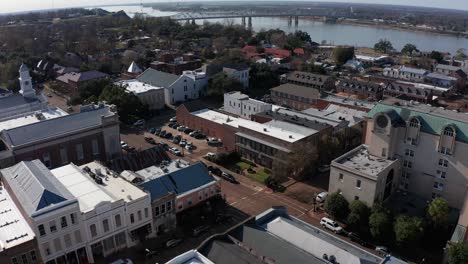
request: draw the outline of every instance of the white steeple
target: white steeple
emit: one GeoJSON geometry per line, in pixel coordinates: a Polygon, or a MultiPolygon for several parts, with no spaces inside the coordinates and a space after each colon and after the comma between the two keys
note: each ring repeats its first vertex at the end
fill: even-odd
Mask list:
{"type": "Polygon", "coordinates": [[[21,90],[20,88],[20,94],[21,94],[26,98],[32,99],[36,98],[36,93],[34,89],[32,87],[32,79],[29,73],[29,71],[28,67],[24,64],[22,64],[19,70],[20,77],[19,78],[21,90]]]}
{"type": "Polygon", "coordinates": [[[140,67],[133,61],[129,67],[127,71],[129,73],[142,73],[142,71],[140,67]]]}

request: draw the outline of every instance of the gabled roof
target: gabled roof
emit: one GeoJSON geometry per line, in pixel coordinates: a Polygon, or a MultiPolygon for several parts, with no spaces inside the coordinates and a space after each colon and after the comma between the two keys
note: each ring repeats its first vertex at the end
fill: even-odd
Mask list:
{"type": "Polygon", "coordinates": [[[338,86],[343,88],[345,89],[362,91],[366,92],[368,91],[375,92],[379,92],[381,89],[380,84],[372,82],[366,81],[352,80],[342,79],[344,80],[340,80],[338,86]]]}
{"type": "Polygon", "coordinates": [[[289,83],[285,84],[283,84],[274,88],[270,89],[272,91],[284,93],[296,96],[308,98],[317,99],[320,97],[320,93],[318,89],[297,85],[289,83]]]}
{"type": "Polygon", "coordinates": [[[142,74],[137,77],[138,80],[145,83],[160,87],[168,88],[179,79],[179,76],[177,75],[172,74],[155,70],[151,68],[146,69],[142,74]]]}
{"type": "Polygon", "coordinates": [[[330,78],[329,76],[311,73],[307,72],[296,71],[289,73],[287,76],[288,81],[293,81],[311,84],[322,85],[330,78]]]}
{"type": "Polygon", "coordinates": [[[70,204],[76,203],[76,200],[70,192],[56,179],[40,160],[35,160],[33,161],[24,161],[19,163],[12,167],[1,170],[4,180],[7,181],[25,212],[32,217],[44,211],[51,210],[70,204]]]}
{"type": "Polygon", "coordinates": [[[132,62],[127,71],[127,72],[132,73],[141,73],[142,71],[140,67],[134,62],[132,62]]]}
{"type": "Polygon", "coordinates": [[[197,163],[188,167],[178,170],[141,184],[142,188],[150,193],[152,200],[156,200],[160,198],[165,196],[170,193],[174,193],[178,196],[210,183],[216,182],[215,178],[211,175],[202,163],[197,163]]]}
{"type": "Polygon", "coordinates": [[[68,84],[69,81],[77,82],[83,82],[91,80],[95,80],[104,78],[108,77],[108,75],[104,73],[98,71],[92,70],[94,71],[80,72],[81,73],[74,72],[70,72],[60,76],[56,79],[68,84]]]}

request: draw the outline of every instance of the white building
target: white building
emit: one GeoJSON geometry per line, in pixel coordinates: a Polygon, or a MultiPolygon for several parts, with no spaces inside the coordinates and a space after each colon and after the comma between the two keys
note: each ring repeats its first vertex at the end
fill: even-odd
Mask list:
{"type": "Polygon", "coordinates": [[[30,225],[36,236],[41,256],[43,263],[49,264],[56,263],[70,263],[88,263],[89,259],[89,253],[86,248],[80,210],[78,201],[50,172],[39,160],[20,162],[12,167],[4,169],[0,171],[5,187],[17,202],[17,206],[21,207],[21,212],[30,225]]]}
{"type": "Polygon", "coordinates": [[[125,87],[127,92],[132,93],[138,97],[142,103],[147,104],[150,110],[155,110],[164,108],[165,104],[164,88],[155,86],[141,82],[137,80],[131,79],[133,80],[125,80],[117,82],[116,84],[125,87]]]}
{"type": "Polygon", "coordinates": [[[424,82],[425,78],[428,73],[426,70],[421,69],[411,68],[403,66],[401,66],[397,68],[385,68],[383,72],[383,75],[389,77],[405,80],[415,82],[424,82]]]}
{"type": "Polygon", "coordinates": [[[243,118],[250,119],[252,115],[263,112],[270,111],[272,110],[272,105],[261,101],[249,98],[249,96],[237,91],[226,93],[224,95],[224,111],[238,116],[243,118]]]}
{"type": "Polygon", "coordinates": [[[208,83],[208,79],[205,73],[192,71],[185,71],[180,76],[155,70],[150,68],[137,77],[138,81],[157,87],[160,87],[164,88],[165,98],[165,103],[169,105],[184,102],[190,100],[197,99],[203,96],[205,91],[204,91],[208,83]]]}
{"type": "Polygon", "coordinates": [[[243,86],[244,88],[248,88],[249,86],[249,74],[250,68],[246,65],[236,65],[234,66],[227,66],[223,67],[223,72],[228,76],[238,80],[243,86]]]}

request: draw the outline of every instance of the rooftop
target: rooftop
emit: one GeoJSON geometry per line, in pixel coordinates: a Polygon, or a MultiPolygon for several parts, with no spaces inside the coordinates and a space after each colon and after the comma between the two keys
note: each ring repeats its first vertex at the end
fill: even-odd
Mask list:
{"type": "Polygon", "coordinates": [[[23,116],[8,120],[0,122],[0,131],[6,130],[23,126],[35,123],[68,115],[69,114],[59,108],[53,107],[54,108],[49,108],[45,110],[40,110],[36,112],[29,113],[23,116]]]}
{"type": "Polygon", "coordinates": [[[283,84],[277,87],[271,89],[271,91],[279,92],[301,97],[316,99],[320,98],[320,93],[318,89],[287,83],[288,84],[283,84]]]}
{"type": "MultiPolygon", "coordinates": [[[[133,177],[139,177],[143,182],[158,178],[165,175],[190,166],[190,164],[183,160],[173,160],[166,162],[162,162],[160,166],[152,166],[135,172],[136,175],[133,175],[133,177]]],[[[123,177],[132,182],[132,175],[128,174],[128,170],[121,173],[123,177]]]]}
{"type": "Polygon", "coordinates": [[[370,155],[368,149],[367,145],[362,145],[334,160],[335,163],[341,164],[346,167],[366,174],[372,177],[377,177],[378,175],[395,161],[385,159],[370,155]]]}
{"type": "Polygon", "coordinates": [[[427,74],[427,71],[423,69],[411,68],[412,67],[401,66],[399,69],[400,71],[405,72],[421,75],[423,75],[427,74]]]}
{"type": "Polygon", "coordinates": [[[11,167],[1,170],[4,180],[7,181],[19,202],[22,206],[24,210],[29,216],[34,217],[63,207],[77,202],[73,195],[69,192],[65,186],[56,179],[40,160],[36,160],[32,161],[23,161],[11,167]]]}
{"type": "Polygon", "coordinates": [[[138,81],[152,85],[157,87],[161,87],[168,88],[179,79],[179,76],[177,75],[155,70],[151,68],[149,68],[146,70],[140,75],[137,78],[138,81]]]}
{"type": "Polygon", "coordinates": [[[57,77],[57,80],[59,80],[65,83],[67,83],[70,81],[78,83],[79,82],[83,82],[93,80],[100,79],[108,77],[108,75],[104,73],[98,71],[92,70],[94,71],[78,72],[69,72],[57,77]]]}
{"type": "Polygon", "coordinates": [[[309,114],[305,111],[298,111],[281,107],[275,107],[274,110],[256,114],[256,116],[261,116],[273,119],[287,122],[310,128],[314,129],[319,131],[326,128],[330,126],[334,127],[339,125],[342,120],[338,120],[326,118],[309,114]]]}
{"type": "Polygon", "coordinates": [[[9,194],[4,187],[0,185],[0,205],[1,209],[0,216],[0,253],[5,250],[16,246],[34,239],[35,235],[33,231],[22,215],[19,209],[14,202],[9,194]]]}
{"type": "Polygon", "coordinates": [[[319,116],[325,119],[332,120],[332,122],[338,123],[342,122],[347,121],[347,127],[351,127],[360,122],[363,121],[365,116],[366,116],[367,112],[343,106],[333,104],[329,104],[324,110],[319,110],[314,108],[306,109],[301,112],[311,115],[319,116]]]}
{"type": "Polygon", "coordinates": [[[125,87],[127,92],[129,92],[133,93],[137,95],[143,93],[153,90],[157,90],[164,89],[164,88],[155,86],[141,82],[137,80],[124,80],[116,83],[118,85],[125,87]]]}
{"type": "Polygon", "coordinates": [[[168,264],[216,264],[201,254],[196,250],[190,250],[174,258],[167,262],[165,263],[168,264]]]}
{"type": "Polygon", "coordinates": [[[327,96],[319,99],[332,103],[341,104],[358,107],[362,108],[371,109],[377,104],[371,102],[356,100],[348,98],[327,94],[327,96]]]}
{"type": "Polygon", "coordinates": [[[307,72],[295,71],[288,74],[287,73],[287,77],[288,81],[293,81],[302,82],[320,85],[323,85],[330,77],[326,75],[321,75],[307,72]]]}

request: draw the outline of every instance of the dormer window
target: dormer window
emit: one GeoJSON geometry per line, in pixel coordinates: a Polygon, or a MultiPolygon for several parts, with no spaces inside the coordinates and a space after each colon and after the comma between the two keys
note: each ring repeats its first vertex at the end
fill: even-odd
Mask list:
{"type": "Polygon", "coordinates": [[[414,119],[411,119],[409,126],[415,128],[419,128],[420,125],[418,120],[416,118],[412,118],[414,119]]]}
{"type": "Polygon", "coordinates": [[[454,135],[454,131],[452,127],[446,127],[443,132],[444,135],[447,136],[453,137],[454,135]]]}

